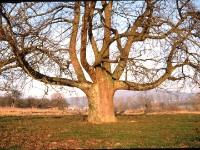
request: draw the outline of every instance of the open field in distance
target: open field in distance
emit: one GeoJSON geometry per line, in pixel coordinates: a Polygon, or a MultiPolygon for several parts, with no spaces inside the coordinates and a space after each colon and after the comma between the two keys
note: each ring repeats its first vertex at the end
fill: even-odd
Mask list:
{"type": "MultiPolygon", "coordinates": [[[[87,111],[69,110],[60,110],[56,108],[45,109],[31,108],[20,108],[4,107],[0,108],[0,116],[25,116],[29,115],[33,116],[38,115],[72,115],[87,115],[87,111]]],[[[200,114],[200,111],[163,111],[161,112],[153,112],[148,114],[151,114],[185,114],[200,114]]],[[[139,114],[143,114],[144,112],[145,111],[140,111],[128,110],[123,112],[124,115],[139,114]]]]}
{"type": "Polygon", "coordinates": [[[31,108],[14,108],[9,107],[5,108],[0,108],[0,116],[19,116],[40,115],[74,115],[79,114],[79,111],[67,110],[60,110],[56,108],[45,109],[31,108]]]}

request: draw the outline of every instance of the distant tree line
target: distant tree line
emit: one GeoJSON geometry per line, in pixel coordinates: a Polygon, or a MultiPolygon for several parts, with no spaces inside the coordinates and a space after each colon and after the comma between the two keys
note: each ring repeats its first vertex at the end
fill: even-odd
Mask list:
{"type": "MultiPolygon", "coordinates": [[[[161,97],[157,96],[157,101],[152,95],[144,94],[138,96],[136,100],[134,97],[130,96],[129,95],[126,99],[118,97],[114,105],[115,112],[120,112],[128,110],[140,111],[143,110],[145,114],[146,113],[162,111],[178,111],[182,110],[191,111],[200,111],[200,94],[196,94],[195,96],[191,96],[188,100],[185,100],[181,99],[177,94],[176,99],[176,101],[172,100],[172,97],[168,96],[164,97],[161,97]],[[164,101],[160,101],[161,98],[164,101]]],[[[49,108],[53,108],[57,107],[58,109],[62,110],[68,107],[69,105],[63,95],[59,93],[55,93],[51,95],[50,99],[44,98],[36,98],[34,97],[22,98],[22,93],[18,90],[13,89],[9,91],[4,96],[0,96],[0,107],[6,107],[27,108],[39,108],[44,109],[49,108]]],[[[74,105],[78,105],[78,103],[82,103],[79,101],[75,101],[78,102],[74,105]]]]}
{"type": "Polygon", "coordinates": [[[56,107],[61,110],[66,108],[67,106],[68,108],[68,104],[64,98],[60,96],[54,96],[58,93],[52,95],[51,99],[43,98],[36,98],[32,97],[24,98],[20,97],[23,95],[17,90],[12,90],[10,93],[0,97],[0,107],[8,107],[25,108],[54,108],[56,107]]]}
{"type": "MultiPolygon", "coordinates": [[[[193,97],[191,97],[187,100],[179,99],[181,100],[172,101],[169,99],[168,101],[167,99],[163,101],[157,100],[152,97],[152,95],[141,95],[136,99],[132,99],[134,98],[130,96],[126,98],[126,103],[125,100],[124,98],[117,98],[117,100],[115,103],[114,108],[116,112],[120,112],[128,110],[139,111],[143,110],[145,114],[146,113],[164,111],[200,111],[200,94],[197,94],[193,97]]],[[[165,97],[161,98],[164,99],[164,98],[165,97]]],[[[177,98],[178,100],[178,97],[177,98]]]]}

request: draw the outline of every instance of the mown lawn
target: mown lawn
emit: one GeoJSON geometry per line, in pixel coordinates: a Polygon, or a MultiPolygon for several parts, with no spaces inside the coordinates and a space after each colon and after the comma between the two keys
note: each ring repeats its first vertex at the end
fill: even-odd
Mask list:
{"type": "Polygon", "coordinates": [[[84,121],[81,116],[45,116],[7,117],[0,117],[0,149],[64,149],[71,148],[69,149],[80,148],[86,149],[111,148],[182,148],[200,148],[200,114],[153,114],[151,115],[143,115],[121,116],[117,116],[118,120],[118,123],[102,124],[91,124],[84,121]]]}

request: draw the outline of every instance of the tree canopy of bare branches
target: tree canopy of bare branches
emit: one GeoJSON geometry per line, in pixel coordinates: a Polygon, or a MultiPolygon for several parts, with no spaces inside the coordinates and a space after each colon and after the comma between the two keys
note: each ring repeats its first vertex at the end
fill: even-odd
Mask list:
{"type": "Polygon", "coordinates": [[[76,87],[82,90],[87,95],[89,103],[89,115],[88,120],[95,123],[102,122],[116,122],[113,109],[113,96],[116,90],[128,90],[143,91],[155,88],[161,85],[167,80],[176,81],[189,79],[195,84],[200,84],[200,41],[199,30],[200,24],[199,19],[200,13],[197,7],[193,1],[187,0],[166,1],[154,0],[147,0],[143,1],[117,1],[57,2],[40,2],[4,3],[0,5],[0,74],[12,69],[17,68],[31,77],[42,82],[49,84],[76,87]]]}

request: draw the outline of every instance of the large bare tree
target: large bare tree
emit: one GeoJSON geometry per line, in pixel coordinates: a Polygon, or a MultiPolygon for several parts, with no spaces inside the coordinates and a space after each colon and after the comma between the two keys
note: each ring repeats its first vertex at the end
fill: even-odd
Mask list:
{"type": "Polygon", "coordinates": [[[116,120],[114,113],[113,98],[115,91],[120,90],[126,90],[143,91],[155,88],[159,86],[166,81],[182,81],[189,79],[194,83],[199,84],[200,74],[200,45],[199,41],[200,25],[199,18],[200,14],[198,8],[193,1],[187,0],[171,0],[167,1],[159,0],[147,0],[143,1],[124,1],[120,2],[116,1],[68,2],[50,2],[46,3],[42,2],[4,3],[0,5],[0,74],[9,69],[17,68],[31,77],[39,81],[49,84],[74,87],[81,89],[87,96],[89,104],[89,108],[88,121],[93,123],[108,122],[115,122],[116,120]]]}

